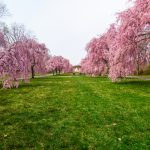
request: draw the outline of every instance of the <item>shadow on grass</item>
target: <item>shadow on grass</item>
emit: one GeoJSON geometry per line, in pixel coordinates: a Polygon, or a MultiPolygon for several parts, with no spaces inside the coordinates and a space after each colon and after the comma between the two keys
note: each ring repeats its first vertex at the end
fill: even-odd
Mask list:
{"type": "Polygon", "coordinates": [[[132,85],[145,86],[149,86],[150,88],[150,81],[143,80],[145,81],[141,80],[130,80],[132,81],[128,80],[130,81],[122,81],[115,84],[126,85],[132,85]]]}
{"type": "Polygon", "coordinates": [[[32,88],[41,87],[39,86],[44,87],[42,86],[46,87],[50,87],[52,85],[49,83],[34,83],[36,84],[32,83],[26,83],[28,84],[24,83],[20,85],[18,89],[28,88],[32,88]]]}
{"type": "Polygon", "coordinates": [[[17,110],[11,109],[7,110],[7,112],[6,114],[6,110],[4,110],[2,111],[3,115],[2,119],[3,117],[4,119],[4,117],[8,119],[9,120],[2,120],[7,123],[8,121],[10,125],[11,124],[13,119],[14,120],[17,122],[22,122],[23,120],[23,123],[27,122],[31,120],[35,122],[39,122],[39,120],[52,118],[56,120],[57,119],[58,119],[61,114],[61,110],[60,108],[56,108],[51,106],[48,107],[46,108],[48,109],[42,110],[38,109],[35,111],[26,111],[26,108],[28,107],[22,107],[22,111],[20,112],[21,109],[17,110]]]}
{"type": "MultiPolygon", "coordinates": [[[[67,79],[61,77],[67,77],[65,76],[51,76],[49,77],[42,77],[44,78],[39,77],[34,79],[31,79],[31,81],[42,82],[50,82],[52,80],[56,80],[57,81],[61,80],[62,81],[67,79]]],[[[72,77],[71,75],[70,77],[72,77]]]]}
{"type": "MultiPolygon", "coordinates": [[[[34,146],[33,141],[33,140],[38,141],[41,136],[44,137],[49,138],[46,133],[49,132],[51,128],[54,128],[52,124],[53,122],[57,122],[60,118],[61,120],[61,112],[58,110],[60,109],[53,108],[49,108],[49,110],[39,111],[37,109],[37,112],[31,112],[33,111],[28,112],[24,110],[22,112],[11,110],[6,111],[8,112],[3,111],[3,116],[1,117],[1,121],[2,121],[5,128],[6,130],[7,128],[9,132],[7,140],[4,135],[1,138],[1,142],[3,143],[7,142],[6,147],[9,149],[13,149],[20,148],[20,143],[25,145],[29,147],[32,146],[34,146]],[[11,130],[9,127],[10,125],[12,128],[11,130]],[[15,129],[13,132],[13,128],[15,129]],[[15,142],[18,141],[20,142],[15,142]]],[[[5,134],[7,133],[2,133],[5,134]]]]}
{"type": "Polygon", "coordinates": [[[54,86],[52,87],[59,86],[59,84],[62,84],[60,82],[64,83],[62,82],[64,81],[60,81],[59,83],[59,80],[57,85],[57,81],[55,82],[52,81],[52,83],[49,79],[47,80],[38,80],[40,81],[36,80],[38,81],[34,80],[33,80],[29,83],[23,83],[25,82],[20,83],[19,87],[18,88],[4,89],[3,89],[1,84],[0,86],[0,90],[3,90],[0,92],[8,90],[6,91],[10,91],[10,90],[14,92],[15,91],[21,89],[26,89],[30,88],[28,89],[32,88],[30,89],[41,87],[49,87],[54,86]]]}
{"type": "Polygon", "coordinates": [[[1,98],[0,102],[0,106],[5,106],[10,105],[14,102],[9,99],[5,98],[1,98]]]}

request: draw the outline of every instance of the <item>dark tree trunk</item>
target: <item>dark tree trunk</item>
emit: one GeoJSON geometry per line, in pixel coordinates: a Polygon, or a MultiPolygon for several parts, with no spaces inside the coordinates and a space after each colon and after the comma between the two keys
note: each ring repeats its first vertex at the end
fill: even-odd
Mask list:
{"type": "Polygon", "coordinates": [[[140,73],[140,68],[138,63],[137,68],[137,75],[141,74],[140,73]]]}
{"type": "Polygon", "coordinates": [[[31,66],[31,71],[32,79],[34,79],[35,75],[34,66],[31,66]]]}
{"type": "Polygon", "coordinates": [[[56,73],[57,76],[57,72],[58,72],[56,67],[56,71],[55,69],[56,73]]]}
{"type": "Polygon", "coordinates": [[[107,66],[106,74],[108,75],[109,73],[109,68],[110,70],[109,65],[107,62],[106,66],[107,66]]]}
{"type": "Polygon", "coordinates": [[[106,69],[106,73],[108,76],[109,72],[109,65],[108,60],[104,59],[103,60],[107,68],[106,69]]]}

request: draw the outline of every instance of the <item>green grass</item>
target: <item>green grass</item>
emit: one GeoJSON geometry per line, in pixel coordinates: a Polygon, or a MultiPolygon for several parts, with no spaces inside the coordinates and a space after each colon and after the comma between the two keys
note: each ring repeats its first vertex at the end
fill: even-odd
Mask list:
{"type": "Polygon", "coordinates": [[[120,83],[113,83],[106,78],[96,78],[80,76],[69,77],[65,76],[51,76],[49,77],[32,79],[30,84],[23,84],[17,89],[6,90],[4,89],[0,89],[0,149],[42,149],[59,150],[63,149],[72,150],[123,150],[146,150],[150,149],[150,81],[144,81],[136,79],[131,79],[125,80],[120,83]]]}

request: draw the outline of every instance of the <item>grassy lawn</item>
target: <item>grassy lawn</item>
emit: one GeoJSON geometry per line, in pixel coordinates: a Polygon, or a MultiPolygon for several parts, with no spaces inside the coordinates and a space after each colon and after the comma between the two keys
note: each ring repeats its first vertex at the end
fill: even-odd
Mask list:
{"type": "Polygon", "coordinates": [[[130,79],[123,81],[120,83],[113,83],[106,78],[95,78],[80,76],[82,77],[57,76],[55,77],[51,76],[49,77],[32,79],[30,84],[23,84],[17,89],[5,90],[0,88],[0,149],[43,149],[58,150],[62,149],[73,150],[120,150],[124,149],[135,150],[150,149],[150,81],[144,81],[136,79],[130,79]]]}

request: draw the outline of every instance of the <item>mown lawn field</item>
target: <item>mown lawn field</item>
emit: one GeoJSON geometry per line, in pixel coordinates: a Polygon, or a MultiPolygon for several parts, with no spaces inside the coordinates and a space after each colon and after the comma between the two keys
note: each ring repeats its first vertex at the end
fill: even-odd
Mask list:
{"type": "Polygon", "coordinates": [[[6,90],[4,89],[0,89],[0,149],[42,149],[59,150],[63,149],[70,150],[139,150],[146,150],[150,149],[150,81],[144,81],[137,79],[131,79],[125,80],[119,83],[112,83],[109,79],[100,77],[95,78],[80,76],[51,76],[43,78],[37,78],[33,80],[28,84],[23,84],[17,89],[6,90]]]}

